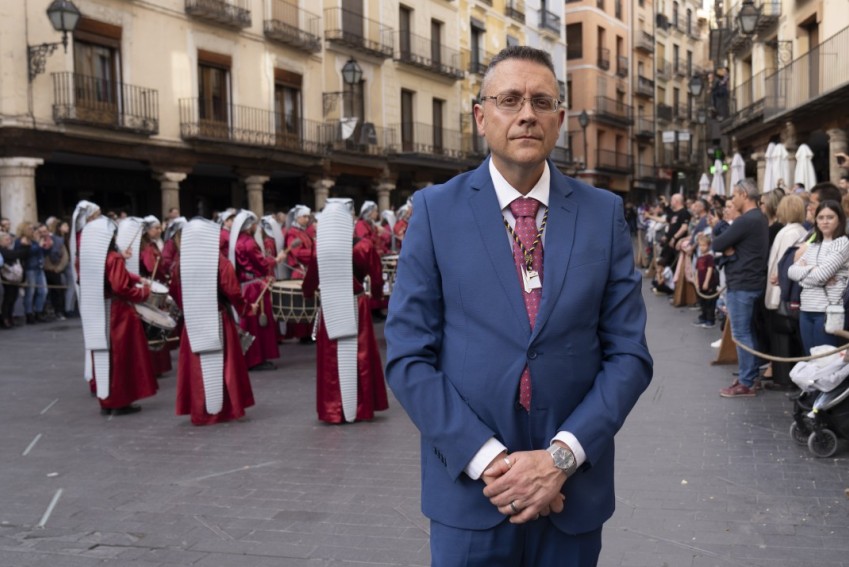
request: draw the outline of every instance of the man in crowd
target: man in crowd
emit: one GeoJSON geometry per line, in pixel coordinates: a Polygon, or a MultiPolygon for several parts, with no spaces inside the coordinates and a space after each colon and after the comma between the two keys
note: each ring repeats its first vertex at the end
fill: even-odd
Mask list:
{"type": "Polygon", "coordinates": [[[670,200],[670,207],[667,213],[667,229],[663,244],[663,248],[661,254],[664,258],[667,266],[671,266],[674,262],[676,253],[676,246],[688,233],[689,228],[690,214],[685,206],[684,197],[680,194],[673,194],[670,200]]]}

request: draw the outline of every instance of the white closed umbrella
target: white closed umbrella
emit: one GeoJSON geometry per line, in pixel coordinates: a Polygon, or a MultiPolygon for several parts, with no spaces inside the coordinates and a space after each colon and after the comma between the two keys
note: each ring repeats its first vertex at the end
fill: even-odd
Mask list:
{"type": "Polygon", "coordinates": [[[794,183],[800,183],[804,185],[805,190],[809,191],[817,182],[816,175],[812,162],[813,152],[807,144],[801,144],[796,153],[796,166],[794,174],[794,183]]]}
{"type": "Polygon", "coordinates": [[[772,165],[774,160],[774,153],[775,145],[771,141],[766,148],[766,152],[764,152],[764,160],[766,163],[764,166],[764,172],[763,187],[761,187],[761,193],[768,193],[774,189],[775,189],[775,169],[772,165]]]}
{"type": "Polygon", "coordinates": [[[738,151],[733,155],[730,167],[730,188],[734,188],[741,180],[745,179],[745,163],[740,153],[738,151]]]}
{"type": "Polygon", "coordinates": [[[710,191],[711,195],[726,195],[725,181],[724,180],[723,164],[721,160],[717,159],[714,164],[714,173],[712,181],[711,180],[710,191]]]}
{"type": "Polygon", "coordinates": [[[783,183],[785,190],[791,178],[791,173],[789,167],[789,155],[783,143],[779,143],[774,145],[773,154],[773,187],[768,188],[771,190],[783,183]]]}
{"type": "Polygon", "coordinates": [[[710,179],[706,173],[703,173],[698,183],[699,187],[699,193],[705,193],[709,192],[711,183],[710,179]]]}

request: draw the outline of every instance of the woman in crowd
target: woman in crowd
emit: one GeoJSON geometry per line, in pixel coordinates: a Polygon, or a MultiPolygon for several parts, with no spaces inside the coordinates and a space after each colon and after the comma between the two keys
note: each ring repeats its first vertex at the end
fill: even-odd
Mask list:
{"type": "Polygon", "coordinates": [[[63,275],[69,263],[70,254],[65,241],[59,230],[62,223],[56,217],[52,217],[44,224],[52,239],[52,247],[46,254],[44,258],[44,271],[46,282],[50,287],[47,291],[48,298],[53,308],[54,315],[57,320],[65,320],[65,293],[63,275]]]}
{"type": "Polygon", "coordinates": [[[28,246],[30,250],[28,258],[24,267],[26,284],[24,300],[24,307],[27,324],[47,321],[43,312],[47,294],[46,281],[44,273],[44,256],[52,247],[52,239],[36,233],[36,230],[32,223],[26,221],[19,224],[17,231],[18,239],[15,244],[16,250],[28,246]],[[28,244],[23,243],[25,238],[28,244]]]}
{"type": "Polygon", "coordinates": [[[771,247],[777,234],[784,226],[777,217],[777,209],[785,194],[783,189],[778,188],[761,196],[760,209],[767,219],[769,226],[769,241],[771,247]]]}
{"type": "Polygon", "coordinates": [[[837,346],[840,342],[838,337],[825,332],[826,308],[831,304],[839,303],[842,307],[842,294],[849,279],[849,240],[845,235],[846,218],[840,203],[830,200],[825,200],[816,208],[815,219],[814,237],[802,255],[790,268],[788,272],[789,278],[800,283],[802,289],[799,322],[802,342],[806,353],[814,346],[825,345],[837,346]]]}
{"type": "MultiPolygon", "coordinates": [[[[21,267],[21,272],[23,272],[23,267],[27,262],[30,252],[30,242],[28,237],[24,236],[19,239],[22,245],[18,248],[13,247],[13,242],[12,238],[8,233],[0,232],[0,255],[2,255],[4,266],[7,270],[12,270],[14,265],[19,262],[21,267]]],[[[14,327],[13,320],[13,311],[14,305],[19,296],[19,282],[13,282],[3,277],[2,281],[3,285],[3,294],[2,309],[0,309],[0,328],[5,329],[10,329],[14,327]]]]}

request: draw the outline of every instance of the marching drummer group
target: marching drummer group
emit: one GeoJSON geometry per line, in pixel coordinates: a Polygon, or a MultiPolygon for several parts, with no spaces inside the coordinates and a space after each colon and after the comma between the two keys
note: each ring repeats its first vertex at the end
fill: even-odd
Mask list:
{"type": "Polygon", "coordinates": [[[101,215],[98,205],[82,200],[73,212],[71,250],[85,342],[85,375],[104,415],[124,415],[141,411],[135,401],[155,394],[158,388],[156,377],[172,369],[170,350],[179,344],[176,413],[191,416],[192,424],[201,425],[238,419],[255,403],[248,372],[278,368],[272,361],[279,358],[279,342],[293,337],[304,343],[317,342],[317,412],[320,420],[332,423],[369,419],[388,406],[381,361],[373,329],[373,315],[381,318],[394,277],[394,268],[412,208],[408,205],[381,218],[375,202],[364,202],[355,225],[351,199],[329,199],[324,211],[314,215],[308,207],[299,204],[286,215],[267,215],[260,219],[248,210],[227,209],[214,220],[178,217],[164,227],[156,217],[129,217],[117,223],[101,215]]]}

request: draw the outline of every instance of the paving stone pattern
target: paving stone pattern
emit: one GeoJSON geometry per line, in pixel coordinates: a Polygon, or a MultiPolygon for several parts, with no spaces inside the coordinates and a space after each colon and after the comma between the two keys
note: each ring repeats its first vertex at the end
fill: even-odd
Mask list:
{"type": "MultiPolygon", "coordinates": [[[[315,420],[314,346],[284,344],[279,370],[251,376],[257,404],[241,422],[197,428],[174,414],[176,368],[162,379],[158,395],[141,403],[144,410],[137,415],[103,418],[82,377],[82,338],[78,319],[0,332],[0,545],[0,567],[178,566],[223,567],[429,566],[428,522],[420,513],[417,433],[396,401],[373,422],[333,426],[315,420]]],[[[766,392],[753,399],[721,399],[717,390],[731,381],[732,366],[709,366],[714,354],[709,344],[720,332],[692,327],[697,312],[675,308],[648,293],[649,341],[655,360],[655,378],[617,438],[617,512],[605,530],[601,566],[642,567],[849,567],[849,445],[844,444],[834,459],[817,459],[789,441],[790,405],[782,393],[766,392]]]]}

